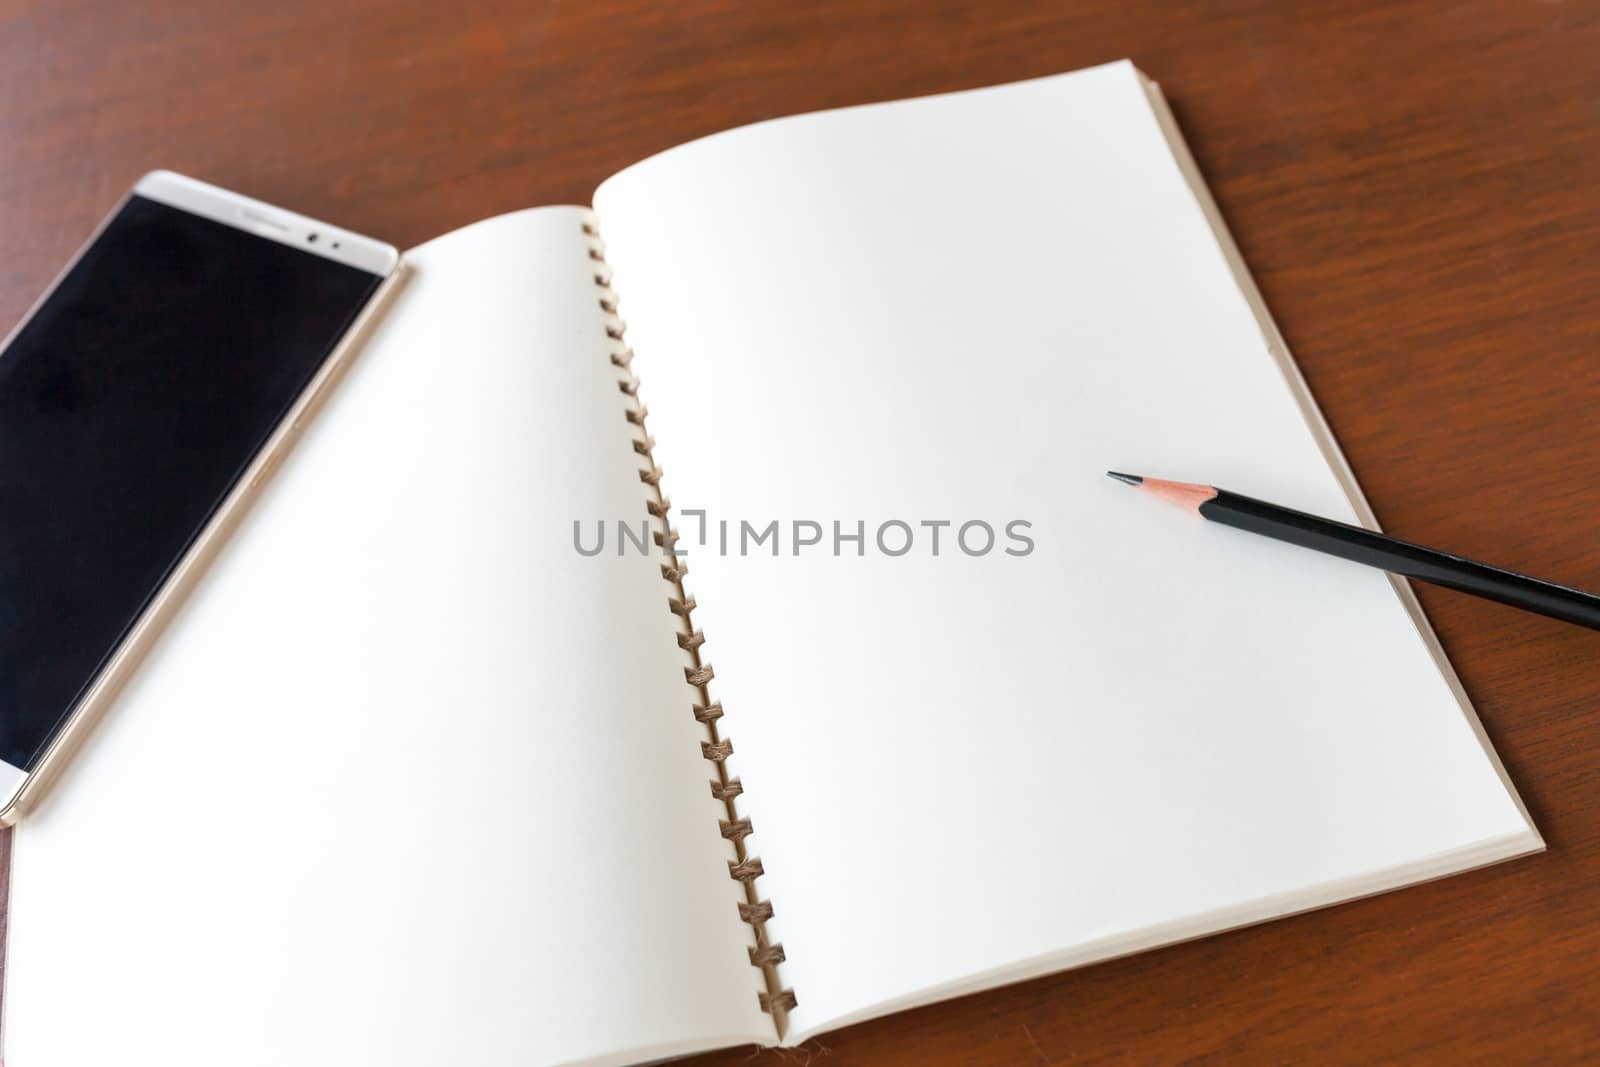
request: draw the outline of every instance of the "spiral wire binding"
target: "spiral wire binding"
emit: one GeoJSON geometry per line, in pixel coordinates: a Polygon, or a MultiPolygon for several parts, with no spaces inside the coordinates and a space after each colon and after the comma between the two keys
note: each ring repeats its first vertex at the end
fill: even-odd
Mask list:
{"type": "MultiPolygon", "coordinates": [[[[706,739],[701,742],[701,753],[716,772],[709,784],[712,796],[724,804],[726,817],[719,820],[721,836],[731,843],[735,858],[728,863],[730,877],[742,884],[745,900],[738,907],[741,919],[752,927],[755,943],[748,948],[749,962],[761,971],[766,990],[758,994],[761,1010],[773,1015],[780,1038],[786,1030],[788,1014],[798,1004],[793,990],[783,988],[777,966],[786,960],[782,944],[770,942],[765,923],[774,916],[771,902],[760,898],[755,882],[764,872],[761,859],[751,853],[747,840],[754,830],[749,818],[739,816],[736,798],[744,791],[740,779],[731,775],[727,761],[734,751],[732,742],[721,734],[722,705],[710,698],[709,685],[715,674],[711,663],[702,657],[703,633],[693,627],[694,598],[686,594],[683,579],[688,570],[687,561],[673,555],[661,564],[661,574],[670,587],[668,609],[679,618],[678,646],[686,653],[685,681],[695,693],[691,708],[695,719],[704,726],[706,739]]],[[[594,269],[593,280],[602,293],[598,303],[607,316],[606,335],[616,343],[609,360],[621,373],[619,389],[630,400],[624,415],[637,432],[632,447],[646,465],[638,471],[641,482],[647,487],[646,510],[659,525],[652,533],[655,544],[667,553],[680,537],[669,521],[670,502],[661,489],[662,471],[653,458],[653,440],[646,429],[647,409],[638,398],[639,379],[630,372],[633,355],[625,340],[625,324],[618,316],[618,303],[599,230],[592,219],[582,224],[594,269]]]]}

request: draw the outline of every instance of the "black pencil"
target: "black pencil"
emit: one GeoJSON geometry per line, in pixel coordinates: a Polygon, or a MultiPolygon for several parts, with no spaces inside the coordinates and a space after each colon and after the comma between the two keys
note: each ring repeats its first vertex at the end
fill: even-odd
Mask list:
{"type": "Polygon", "coordinates": [[[1208,520],[1412,578],[1467,593],[1593,629],[1600,629],[1600,596],[1397,539],[1359,527],[1308,514],[1208,486],[1152,479],[1109,471],[1107,476],[1192,510],[1208,520]]]}

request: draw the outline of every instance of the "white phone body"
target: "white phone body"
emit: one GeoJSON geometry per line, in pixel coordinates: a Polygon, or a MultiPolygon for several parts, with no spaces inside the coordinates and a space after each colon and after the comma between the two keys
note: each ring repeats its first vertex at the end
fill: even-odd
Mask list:
{"type": "Polygon", "coordinates": [[[401,258],[395,247],[170,171],[160,170],[146,174],[103,220],[0,345],[1,362],[15,340],[135,194],[254,235],[261,239],[283,243],[376,275],[384,279],[277,424],[270,435],[106,659],[80,697],[56,729],[28,771],[0,760],[0,825],[12,825],[43,792],[123,684],[250,501],[280,461],[405,275],[401,258]]]}

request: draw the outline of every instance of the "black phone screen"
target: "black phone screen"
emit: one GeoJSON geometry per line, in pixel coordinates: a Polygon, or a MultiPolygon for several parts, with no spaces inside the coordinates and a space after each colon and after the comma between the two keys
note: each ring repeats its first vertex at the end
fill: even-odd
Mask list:
{"type": "Polygon", "coordinates": [[[136,195],[121,209],[0,355],[0,761],[31,771],[40,753],[383,280],[375,274],[136,195]]]}

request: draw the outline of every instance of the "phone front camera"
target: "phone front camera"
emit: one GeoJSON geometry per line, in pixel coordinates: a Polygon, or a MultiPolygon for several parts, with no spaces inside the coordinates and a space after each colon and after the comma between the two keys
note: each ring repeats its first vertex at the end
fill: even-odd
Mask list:
{"type": "Polygon", "coordinates": [[[307,235],[307,241],[310,243],[315,243],[318,239],[318,234],[313,232],[307,235]]]}

